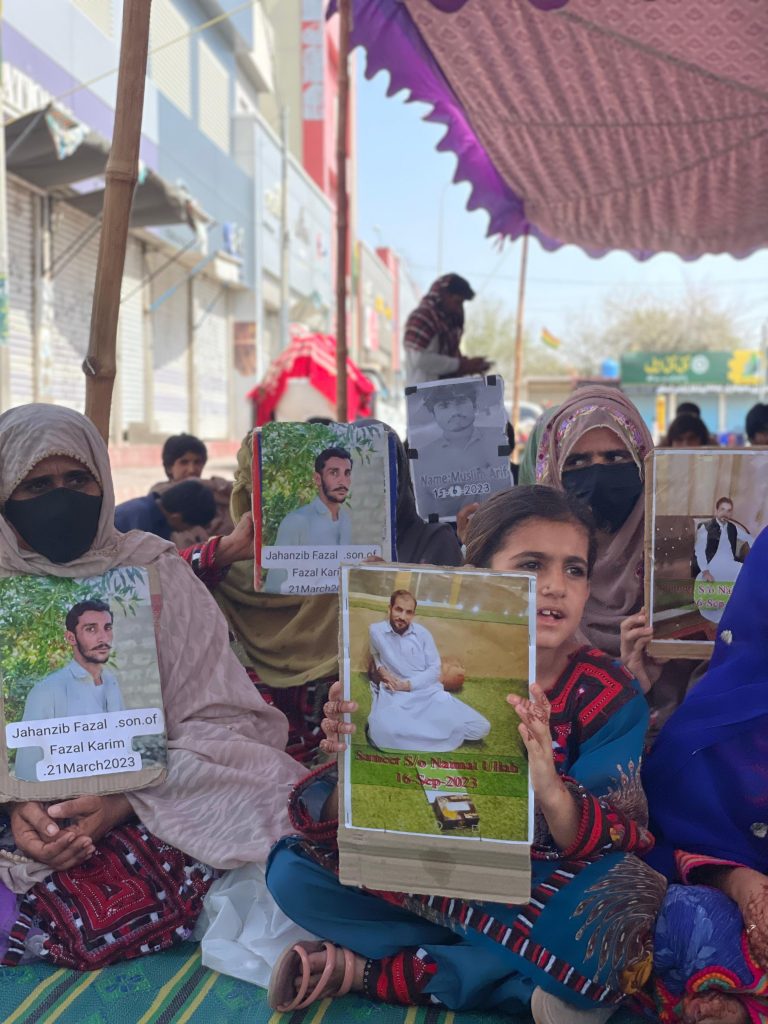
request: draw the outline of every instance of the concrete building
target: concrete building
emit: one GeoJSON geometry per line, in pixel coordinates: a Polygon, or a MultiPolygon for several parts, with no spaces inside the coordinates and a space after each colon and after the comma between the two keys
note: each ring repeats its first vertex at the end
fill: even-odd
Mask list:
{"type": "MultiPolygon", "coordinates": [[[[259,96],[259,108],[276,134],[280,135],[283,116],[286,124],[286,136],[290,152],[331,203],[334,219],[338,192],[337,142],[339,71],[338,18],[325,19],[327,0],[263,0],[266,12],[274,31],[275,87],[274,92],[259,96]]],[[[347,144],[347,190],[349,195],[347,282],[347,316],[348,336],[353,337],[358,329],[354,291],[352,258],[356,236],[356,199],[355,58],[353,53],[350,58],[350,110],[347,144]]],[[[331,260],[335,283],[336,239],[334,230],[331,240],[331,260]]],[[[335,331],[335,315],[330,328],[335,331]]]]}
{"type": "MultiPolygon", "coordinates": [[[[240,5],[234,0],[153,0],[149,60],[141,144],[142,180],[136,194],[127,251],[118,342],[118,369],[111,430],[113,443],[155,443],[169,433],[186,430],[231,447],[250,425],[250,410],[243,399],[272,350],[275,274],[275,187],[279,188],[279,143],[259,113],[259,102],[273,87],[274,51],[271,28],[260,3],[200,31],[200,25],[240,5]]],[[[44,19],[37,2],[6,0],[3,11],[4,55],[3,78],[7,155],[10,327],[3,405],[39,400],[83,408],[85,382],[80,366],[87,346],[103,190],[103,175],[112,129],[123,0],[61,0],[47,5],[44,19]]],[[[325,325],[330,317],[331,205],[296,159],[288,172],[291,298],[295,307],[313,306],[325,325]]]]}
{"type": "MultiPolygon", "coordinates": [[[[236,152],[238,161],[250,176],[253,188],[253,207],[255,212],[256,278],[254,285],[256,300],[256,321],[251,326],[247,319],[235,324],[236,367],[235,402],[238,409],[251,408],[244,398],[262,376],[269,363],[281,351],[280,319],[281,295],[281,195],[283,184],[283,152],[280,140],[256,110],[244,111],[241,107],[235,119],[236,152]],[[248,335],[252,328],[252,339],[259,341],[246,372],[240,339],[248,335]]],[[[332,250],[334,219],[334,207],[291,154],[285,176],[287,182],[288,282],[287,295],[289,322],[300,322],[313,329],[326,331],[330,329],[334,308],[332,250]]]]}
{"type": "MultiPolygon", "coordinates": [[[[321,190],[335,205],[337,193],[336,142],[339,67],[338,52],[338,18],[325,19],[326,0],[264,0],[266,12],[274,31],[275,89],[269,94],[260,96],[260,109],[274,130],[279,133],[281,109],[287,112],[288,143],[291,153],[307,171],[321,190]]],[[[354,131],[349,132],[348,155],[354,166],[354,131]]],[[[351,78],[352,96],[350,123],[354,125],[354,74],[351,78]]]]}

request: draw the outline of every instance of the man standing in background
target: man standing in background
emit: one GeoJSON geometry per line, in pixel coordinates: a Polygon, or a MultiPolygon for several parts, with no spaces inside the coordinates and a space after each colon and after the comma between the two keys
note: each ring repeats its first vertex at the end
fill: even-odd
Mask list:
{"type": "Polygon", "coordinates": [[[436,280],[406,322],[404,340],[406,360],[406,387],[428,381],[484,373],[490,369],[491,363],[483,357],[467,357],[461,354],[460,345],[464,327],[464,302],[473,300],[475,294],[468,282],[460,276],[452,273],[443,276],[436,280]]]}

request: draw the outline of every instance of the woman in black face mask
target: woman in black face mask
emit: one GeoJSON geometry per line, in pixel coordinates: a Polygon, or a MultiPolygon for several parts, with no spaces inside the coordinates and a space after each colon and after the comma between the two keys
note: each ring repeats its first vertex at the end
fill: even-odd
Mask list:
{"type": "Polygon", "coordinates": [[[539,446],[536,467],[537,482],[564,489],[578,496],[590,506],[598,526],[598,556],[591,582],[591,591],[582,622],[582,631],[588,642],[616,656],[620,654],[620,625],[627,616],[639,611],[643,602],[643,546],[644,536],[643,459],[653,447],[652,438],[638,410],[618,389],[600,386],[589,386],[577,390],[560,408],[545,430],[539,446]]]}
{"type": "Polygon", "coordinates": [[[157,584],[155,631],[158,667],[168,745],[166,777],[145,789],[73,796],[70,780],[39,780],[17,775],[11,797],[0,791],[0,823],[16,857],[0,856],[0,963],[11,966],[29,953],[46,956],[51,963],[90,970],[179,943],[194,925],[214,870],[264,862],[274,841],[291,830],[287,812],[288,795],[304,770],[284,752],[288,724],[281,712],[263,702],[231,649],[226,622],[214,602],[171,544],[143,531],[118,532],[114,525],[114,497],[107,448],[93,424],[75,411],[43,403],[18,407],[0,415],[0,578],[29,576],[83,579],[130,566],[148,570],[157,584]],[[30,951],[23,946],[31,918],[36,947],[30,951]],[[268,779],[267,784],[254,786],[254,779],[268,779]]]}
{"type": "Polygon", "coordinates": [[[581,634],[587,642],[621,659],[647,694],[652,711],[651,731],[653,735],[681,702],[696,663],[690,661],[673,660],[663,664],[647,656],[645,649],[652,635],[644,615],[644,458],[653,446],[652,438],[638,410],[620,390],[597,385],[578,389],[549,422],[540,442],[536,462],[537,482],[562,488],[582,498],[591,508],[598,525],[598,553],[591,580],[590,594],[581,624],[581,634]]]}
{"type": "Polygon", "coordinates": [[[51,455],[38,462],[14,489],[4,505],[3,515],[13,528],[23,549],[36,551],[52,562],[62,564],[75,560],[91,547],[97,532],[102,504],[102,489],[93,472],[80,461],[65,455],[51,455]]]}

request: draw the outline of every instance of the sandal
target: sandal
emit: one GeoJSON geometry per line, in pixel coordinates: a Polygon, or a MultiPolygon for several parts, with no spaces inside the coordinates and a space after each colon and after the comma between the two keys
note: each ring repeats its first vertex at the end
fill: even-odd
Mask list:
{"type": "Polygon", "coordinates": [[[618,1006],[602,1007],[597,1006],[593,1009],[586,1009],[578,1008],[570,1004],[537,986],[533,992],[531,1002],[531,1011],[535,1024],[605,1024],[617,1010],[618,1006]]]}
{"type": "Polygon", "coordinates": [[[304,1009],[323,998],[344,996],[350,991],[354,979],[355,956],[350,950],[341,948],[328,941],[297,943],[286,949],[280,956],[271,974],[268,992],[268,1000],[271,1008],[282,1013],[304,1009]],[[318,982],[309,992],[311,974],[309,962],[309,954],[322,951],[326,950],[326,963],[318,982]],[[344,957],[344,973],[340,984],[335,989],[332,980],[340,952],[344,957]],[[301,983],[296,990],[297,967],[301,973],[301,983]]]}

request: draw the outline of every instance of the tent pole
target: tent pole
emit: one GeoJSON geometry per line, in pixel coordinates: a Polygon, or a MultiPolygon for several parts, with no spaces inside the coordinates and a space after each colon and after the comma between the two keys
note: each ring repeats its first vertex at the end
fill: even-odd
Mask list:
{"type": "Polygon", "coordinates": [[[337,169],[337,257],[336,304],[337,308],[336,355],[336,417],[338,422],[346,422],[348,417],[347,394],[347,294],[346,283],[348,256],[348,213],[349,199],[347,185],[347,146],[349,103],[349,76],[350,10],[351,0],[339,0],[339,69],[338,92],[337,149],[336,157],[337,169]]]}
{"type": "MultiPolygon", "coordinates": [[[[3,129],[0,133],[0,412],[11,407],[9,332],[9,303],[7,217],[5,133],[3,129]]],[[[3,94],[2,73],[3,69],[2,46],[2,38],[0,38],[0,112],[3,112],[3,94]]],[[[3,15],[3,0],[0,0],[0,22],[3,15]]]]}
{"type": "Polygon", "coordinates": [[[95,424],[107,443],[109,439],[110,412],[116,369],[116,340],[121,288],[131,207],[137,179],[148,46],[151,0],[132,0],[124,3],[121,45],[113,137],[105,175],[106,183],[88,351],[82,367],[86,377],[86,414],[95,424]]]}
{"type": "Polygon", "coordinates": [[[521,261],[519,277],[518,298],[516,315],[515,358],[512,404],[512,423],[513,429],[518,421],[520,404],[523,361],[524,320],[524,311],[529,235],[527,229],[522,238],[521,261]]]}
{"type": "Polygon", "coordinates": [[[287,105],[283,102],[280,107],[281,173],[280,204],[280,311],[280,352],[285,351],[290,343],[290,239],[288,216],[289,160],[288,119],[289,114],[287,105]]]}

